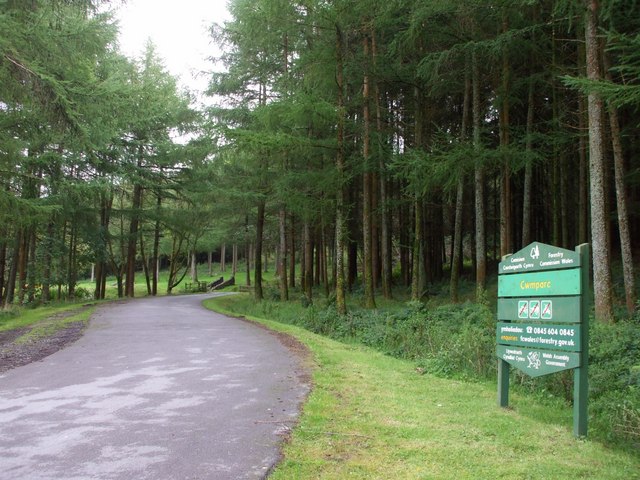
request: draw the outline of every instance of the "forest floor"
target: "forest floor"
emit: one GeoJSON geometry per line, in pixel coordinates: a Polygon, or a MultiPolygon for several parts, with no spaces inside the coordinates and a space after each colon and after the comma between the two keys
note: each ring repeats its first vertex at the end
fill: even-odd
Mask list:
{"type": "Polygon", "coordinates": [[[67,321],[92,307],[88,305],[76,309],[57,313],[36,324],[25,327],[0,332],[0,373],[21,366],[34,362],[39,361],[63,348],[79,339],[82,335],[88,323],[88,319],[83,318],[79,320],[67,321]]]}

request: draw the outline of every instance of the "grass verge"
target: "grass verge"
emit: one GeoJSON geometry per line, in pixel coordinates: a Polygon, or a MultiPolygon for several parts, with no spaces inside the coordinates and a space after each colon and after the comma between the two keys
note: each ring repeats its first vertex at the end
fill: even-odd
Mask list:
{"type": "MultiPolygon", "coordinates": [[[[297,327],[251,316],[268,327],[294,336],[311,349],[317,366],[313,374],[314,389],[305,405],[300,421],[284,451],[284,460],[272,475],[271,479],[329,479],[344,478],[367,479],[387,478],[410,479],[552,479],[561,478],[584,479],[640,479],[640,456],[627,452],[608,449],[600,443],[573,439],[570,408],[558,401],[545,401],[513,393],[511,399],[512,409],[506,410],[496,407],[496,384],[455,381],[417,374],[414,363],[389,357],[369,348],[337,342],[297,327]]],[[[224,313],[241,314],[236,304],[243,302],[239,295],[208,300],[205,306],[224,313]]]]}
{"type": "Polygon", "coordinates": [[[84,304],[62,304],[46,306],[33,309],[18,307],[14,307],[10,310],[0,311],[0,332],[25,328],[37,329],[55,328],[58,324],[60,329],[70,322],[88,319],[91,313],[84,304]],[[74,318],[77,314],[80,318],[74,318]]]}
{"type": "Polygon", "coordinates": [[[19,344],[24,344],[32,341],[51,336],[71,324],[81,322],[85,327],[88,322],[90,317],[95,310],[95,306],[87,305],[85,306],[78,306],[74,309],[59,311],[51,316],[40,320],[35,323],[31,324],[30,329],[15,341],[19,344]]]}

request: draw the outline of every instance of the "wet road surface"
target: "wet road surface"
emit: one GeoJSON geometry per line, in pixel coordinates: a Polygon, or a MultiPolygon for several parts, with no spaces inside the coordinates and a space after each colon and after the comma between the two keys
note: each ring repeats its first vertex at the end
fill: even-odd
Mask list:
{"type": "Polygon", "coordinates": [[[93,316],[85,335],[74,344],[38,362],[11,370],[0,376],[0,478],[40,480],[121,479],[261,479],[277,461],[283,436],[294,423],[309,387],[302,376],[300,361],[271,333],[241,320],[228,318],[206,310],[200,304],[209,294],[136,300],[103,306],[93,316]]]}

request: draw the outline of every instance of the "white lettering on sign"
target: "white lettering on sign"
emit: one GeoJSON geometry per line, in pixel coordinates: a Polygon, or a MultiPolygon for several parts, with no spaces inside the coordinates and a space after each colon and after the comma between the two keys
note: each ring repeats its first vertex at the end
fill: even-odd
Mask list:
{"type": "Polygon", "coordinates": [[[501,334],[502,332],[519,333],[523,333],[523,328],[515,326],[505,326],[501,327],[501,334]]]}
{"type": "Polygon", "coordinates": [[[542,261],[540,262],[540,266],[552,266],[559,265],[561,261],[557,260],[553,260],[551,261],[542,261]]]}

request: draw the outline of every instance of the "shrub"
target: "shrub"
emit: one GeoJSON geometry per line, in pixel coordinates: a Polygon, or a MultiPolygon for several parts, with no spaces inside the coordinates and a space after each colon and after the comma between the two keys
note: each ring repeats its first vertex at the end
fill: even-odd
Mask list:
{"type": "Polygon", "coordinates": [[[634,319],[621,321],[614,324],[594,323],[590,331],[590,364],[589,368],[590,400],[594,429],[605,432],[608,439],[630,441],[640,447],[640,319],[637,313],[634,319]]]}

